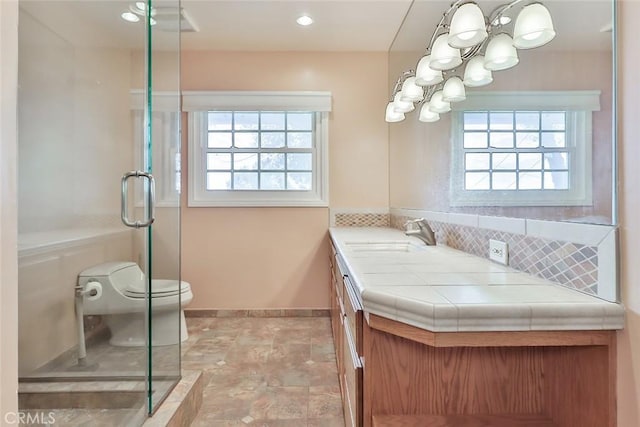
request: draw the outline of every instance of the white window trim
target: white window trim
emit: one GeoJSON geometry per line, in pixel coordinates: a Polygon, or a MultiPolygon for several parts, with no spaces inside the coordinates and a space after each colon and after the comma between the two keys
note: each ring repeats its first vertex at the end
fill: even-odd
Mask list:
{"type": "Polygon", "coordinates": [[[468,94],[464,102],[453,104],[451,140],[452,151],[450,185],[450,207],[473,206],[583,206],[592,204],[592,112],[600,109],[600,91],[555,91],[553,92],[480,92],[468,94]],[[463,111],[484,111],[490,110],[521,111],[531,110],[540,111],[567,111],[568,131],[567,148],[570,153],[569,157],[570,183],[569,190],[464,190],[464,150],[462,144],[462,117],[463,111]],[[583,149],[577,149],[579,143],[581,138],[585,143],[583,149]]]}
{"type": "Polygon", "coordinates": [[[183,109],[188,112],[189,163],[188,168],[188,207],[327,207],[329,198],[328,149],[328,122],[331,105],[331,94],[327,92],[183,92],[183,109]],[[314,162],[312,189],[308,191],[270,191],[266,190],[250,191],[227,191],[221,190],[207,191],[204,172],[206,168],[206,156],[207,112],[217,110],[232,111],[312,111],[316,113],[316,128],[313,151],[314,162]]]}

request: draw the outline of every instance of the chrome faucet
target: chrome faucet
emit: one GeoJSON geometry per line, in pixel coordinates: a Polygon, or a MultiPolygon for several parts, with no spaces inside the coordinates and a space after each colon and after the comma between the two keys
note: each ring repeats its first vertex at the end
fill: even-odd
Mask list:
{"type": "Polygon", "coordinates": [[[405,234],[408,236],[413,236],[417,237],[423,241],[426,245],[431,246],[436,245],[436,240],[435,235],[432,229],[424,218],[418,218],[420,219],[411,220],[407,221],[404,225],[405,229],[405,234]],[[414,229],[410,227],[413,224],[417,225],[418,229],[414,229]]]}

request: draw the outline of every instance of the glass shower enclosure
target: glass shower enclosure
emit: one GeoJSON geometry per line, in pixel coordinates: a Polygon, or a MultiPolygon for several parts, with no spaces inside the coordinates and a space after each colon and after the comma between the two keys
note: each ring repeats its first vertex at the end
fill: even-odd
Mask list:
{"type": "Polygon", "coordinates": [[[39,1],[19,0],[19,136],[18,140],[19,284],[19,404],[22,412],[48,411],[64,425],[79,425],[89,422],[104,425],[141,425],[157,408],[180,378],[180,341],[186,337],[181,328],[181,299],[185,297],[180,280],[180,46],[181,10],[179,0],[120,1],[116,0],[39,1]],[[116,277],[121,270],[134,273],[116,277]]]}

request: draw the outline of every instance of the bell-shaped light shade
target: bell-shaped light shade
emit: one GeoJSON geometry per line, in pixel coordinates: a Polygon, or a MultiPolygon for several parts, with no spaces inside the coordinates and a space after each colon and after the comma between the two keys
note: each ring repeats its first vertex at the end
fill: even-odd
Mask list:
{"type": "Polygon", "coordinates": [[[462,61],[459,49],[452,48],[448,43],[448,34],[445,33],[437,37],[431,50],[429,67],[434,70],[447,70],[455,68],[462,63],[462,61]]]}
{"type": "Polygon", "coordinates": [[[465,100],[466,98],[465,88],[462,80],[458,76],[453,76],[448,79],[445,83],[442,92],[443,96],[443,100],[447,102],[459,102],[465,100]]]}
{"type": "Polygon", "coordinates": [[[393,103],[395,111],[401,113],[405,113],[413,111],[415,108],[414,104],[412,102],[402,101],[401,98],[401,92],[399,92],[395,94],[393,103]]]}
{"type": "Polygon", "coordinates": [[[415,84],[416,78],[414,77],[408,77],[404,82],[402,86],[400,100],[407,102],[418,102],[424,100],[424,92],[423,88],[415,84]]]}
{"type": "Polygon", "coordinates": [[[485,40],[488,35],[486,28],[485,19],[482,11],[476,3],[467,3],[460,6],[453,15],[450,26],[448,39],[448,43],[451,47],[458,48],[468,48],[476,45],[485,40]]]}
{"type": "Polygon", "coordinates": [[[443,81],[443,75],[442,71],[438,70],[434,70],[429,67],[429,63],[431,59],[431,55],[427,55],[422,57],[418,63],[416,70],[416,78],[415,83],[420,86],[426,86],[433,85],[439,83],[443,81]]]}
{"type": "Polygon", "coordinates": [[[428,108],[431,112],[438,113],[445,113],[451,111],[450,103],[443,100],[443,95],[442,91],[436,91],[432,96],[428,104],[428,108]]]}
{"type": "Polygon", "coordinates": [[[493,81],[492,72],[484,67],[485,57],[480,55],[472,58],[467,64],[465,68],[463,84],[466,86],[471,87],[477,87],[484,86],[491,83],[493,81]]]}
{"type": "Polygon", "coordinates": [[[519,14],[515,22],[513,43],[516,48],[523,49],[535,48],[544,45],[553,39],[556,34],[550,13],[546,7],[539,3],[534,3],[523,8],[519,14]]]}
{"type": "Polygon", "coordinates": [[[513,45],[513,40],[507,33],[501,33],[492,38],[488,44],[485,53],[484,67],[489,70],[494,71],[502,70],[510,68],[516,65],[519,61],[516,49],[513,45]]]}
{"type": "Polygon", "coordinates": [[[433,122],[437,121],[441,118],[440,117],[439,113],[434,112],[429,109],[429,103],[424,103],[421,108],[419,116],[419,121],[424,122],[433,122]]]}
{"type": "Polygon", "coordinates": [[[394,104],[393,102],[389,102],[386,108],[385,119],[386,122],[391,123],[395,122],[399,122],[405,119],[405,114],[403,113],[396,112],[394,108],[394,104]]]}

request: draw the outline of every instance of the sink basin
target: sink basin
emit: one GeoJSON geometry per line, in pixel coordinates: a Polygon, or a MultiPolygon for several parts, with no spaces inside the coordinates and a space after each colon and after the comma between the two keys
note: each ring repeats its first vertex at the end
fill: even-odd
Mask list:
{"type": "Polygon", "coordinates": [[[411,242],[401,241],[391,241],[387,242],[345,242],[345,246],[350,250],[356,252],[412,252],[422,250],[425,246],[421,245],[417,245],[411,242]]]}

